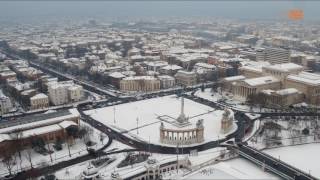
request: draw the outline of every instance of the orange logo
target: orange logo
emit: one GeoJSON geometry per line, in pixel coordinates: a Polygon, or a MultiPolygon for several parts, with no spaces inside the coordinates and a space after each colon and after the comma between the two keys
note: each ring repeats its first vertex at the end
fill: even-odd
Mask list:
{"type": "Polygon", "coordinates": [[[293,9],[289,11],[288,14],[288,18],[292,20],[302,20],[304,18],[304,14],[303,10],[299,9],[293,9]]]}

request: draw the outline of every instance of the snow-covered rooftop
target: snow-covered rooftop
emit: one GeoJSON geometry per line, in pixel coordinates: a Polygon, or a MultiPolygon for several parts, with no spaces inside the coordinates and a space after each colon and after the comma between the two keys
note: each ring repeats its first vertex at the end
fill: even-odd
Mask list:
{"type": "Polygon", "coordinates": [[[181,66],[175,65],[170,65],[163,67],[160,69],[169,70],[180,70],[183,68],[181,66]]]}
{"type": "Polygon", "coordinates": [[[108,75],[111,77],[116,78],[122,78],[126,77],[126,76],[119,72],[114,72],[108,75]]]}
{"type": "Polygon", "coordinates": [[[289,88],[285,89],[282,89],[275,92],[280,95],[285,95],[294,94],[299,92],[297,89],[293,88],[289,88]]]}
{"type": "Polygon", "coordinates": [[[297,65],[299,64],[289,63],[284,63],[280,64],[276,64],[263,67],[266,69],[276,70],[277,71],[288,72],[300,70],[301,71],[303,70],[303,66],[297,65]]]}
{"type": "Polygon", "coordinates": [[[158,79],[153,76],[133,76],[129,77],[123,78],[123,80],[156,80],[158,79]]]}
{"type": "Polygon", "coordinates": [[[290,75],[286,78],[289,80],[298,82],[307,84],[309,85],[316,86],[320,85],[320,75],[318,74],[311,73],[307,72],[302,72],[296,75],[290,75]]]}
{"type": "Polygon", "coordinates": [[[31,115],[16,119],[17,120],[4,121],[0,123],[0,133],[8,133],[17,130],[32,128],[41,126],[45,125],[58,123],[71,118],[76,118],[80,116],[78,111],[74,107],[74,109],[63,110],[55,112],[46,113],[31,115]]]}
{"type": "Polygon", "coordinates": [[[238,75],[240,76],[233,76],[224,78],[225,81],[231,81],[244,80],[246,77],[242,75],[238,75]]]}
{"type": "Polygon", "coordinates": [[[37,94],[30,98],[30,100],[40,99],[47,98],[49,97],[45,94],[41,93],[40,93],[38,94],[37,94]]]}
{"type": "Polygon", "coordinates": [[[251,86],[258,86],[266,84],[277,83],[275,82],[279,82],[281,81],[276,78],[272,76],[262,76],[264,77],[253,78],[244,80],[244,82],[251,86]]]}
{"type": "Polygon", "coordinates": [[[201,63],[196,63],[194,66],[203,68],[214,69],[216,68],[216,66],[211,64],[205,63],[203,63],[199,62],[201,63]]]}

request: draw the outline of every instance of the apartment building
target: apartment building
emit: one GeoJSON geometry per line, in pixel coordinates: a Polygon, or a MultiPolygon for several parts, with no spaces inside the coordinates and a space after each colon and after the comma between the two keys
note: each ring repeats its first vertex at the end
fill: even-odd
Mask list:
{"type": "Polygon", "coordinates": [[[187,86],[191,86],[196,84],[197,82],[197,76],[195,72],[191,72],[180,70],[180,72],[179,70],[175,76],[176,80],[176,83],[182,85],[187,86]]]}
{"type": "Polygon", "coordinates": [[[123,78],[120,82],[120,90],[123,91],[144,91],[146,92],[151,91],[155,91],[160,90],[160,80],[152,76],[132,76],[134,77],[129,77],[123,78]]]}
{"type": "Polygon", "coordinates": [[[266,61],[272,63],[270,64],[275,64],[286,63],[290,62],[290,51],[289,49],[275,48],[262,48],[257,50],[256,51],[256,60],[259,61],[266,61]]]}
{"type": "Polygon", "coordinates": [[[66,104],[66,103],[80,101],[83,96],[83,90],[82,86],[74,84],[74,82],[72,81],[63,81],[59,82],[53,82],[48,84],[48,93],[50,102],[55,105],[59,105],[66,104]]]}

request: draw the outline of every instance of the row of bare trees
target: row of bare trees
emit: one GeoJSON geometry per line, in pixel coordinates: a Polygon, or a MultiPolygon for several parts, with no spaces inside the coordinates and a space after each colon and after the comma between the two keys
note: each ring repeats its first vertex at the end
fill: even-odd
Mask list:
{"type": "MultiPolygon", "coordinates": [[[[34,168],[33,157],[34,150],[38,152],[46,148],[46,144],[48,148],[50,148],[49,143],[42,138],[38,136],[32,136],[27,139],[23,139],[22,131],[18,130],[9,135],[11,140],[7,142],[5,148],[0,148],[0,156],[2,165],[6,168],[10,176],[13,175],[14,169],[15,167],[19,172],[23,169],[22,165],[23,161],[27,161],[32,169],[34,168]],[[28,146],[30,144],[31,148],[28,146]]],[[[65,142],[67,145],[70,158],[71,154],[70,148],[74,143],[74,138],[79,138],[83,139],[83,142],[86,143],[91,140],[90,138],[93,133],[93,129],[88,126],[82,126],[79,128],[76,126],[72,126],[68,128],[67,127],[66,132],[67,136],[65,142]]],[[[63,143],[62,138],[57,138],[55,144],[63,143]]],[[[49,151],[50,157],[51,155],[49,151]]],[[[104,137],[99,137],[102,138],[104,137]]]]}

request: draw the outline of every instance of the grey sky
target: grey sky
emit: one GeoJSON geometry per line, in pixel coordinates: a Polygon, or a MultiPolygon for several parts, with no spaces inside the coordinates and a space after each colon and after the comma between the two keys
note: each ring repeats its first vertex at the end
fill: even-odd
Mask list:
{"type": "Polygon", "coordinates": [[[133,2],[123,1],[122,2],[106,1],[102,2],[98,1],[91,2],[87,1],[69,1],[65,2],[61,1],[51,1],[47,2],[31,1],[22,1],[12,2],[4,1],[0,2],[0,20],[26,20],[30,19],[65,18],[94,18],[98,17],[126,19],[126,18],[165,17],[221,17],[247,19],[279,19],[284,18],[287,11],[294,8],[299,8],[304,10],[306,20],[320,20],[320,15],[319,17],[320,2],[314,1],[298,0],[278,1],[274,0],[264,1],[258,0],[244,1],[229,1],[225,2],[221,1],[203,1],[199,2],[193,1],[185,1],[181,2],[177,1],[167,1],[163,2],[159,1],[153,1],[149,2],[145,1],[131,1],[133,2]]]}

